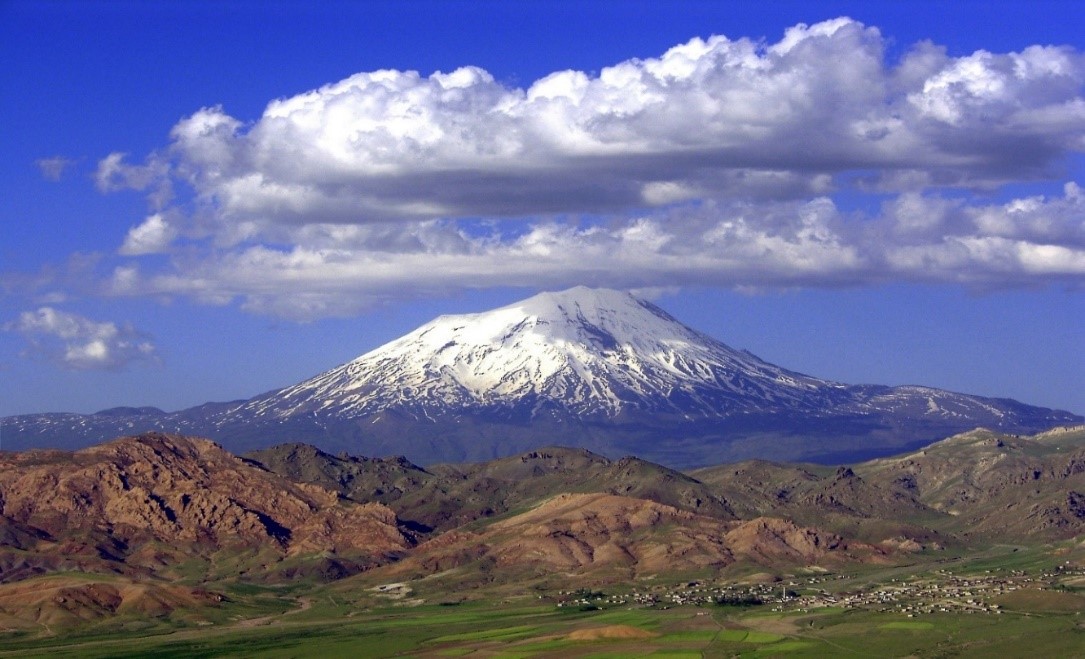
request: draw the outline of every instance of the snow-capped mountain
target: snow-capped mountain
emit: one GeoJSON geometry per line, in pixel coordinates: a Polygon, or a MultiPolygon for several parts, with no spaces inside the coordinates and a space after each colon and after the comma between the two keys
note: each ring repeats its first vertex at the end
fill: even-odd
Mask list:
{"type": "Polygon", "coordinates": [[[917,386],[847,385],[789,371],[686,327],[656,306],[624,292],[580,287],[561,292],[545,293],[485,313],[443,316],[394,341],[306,381],[244,401],[210,404],[169,414],[153,408],[120,408],[92,415],[53,414],[3,418],[4,448],[81,445],[145,430],[177,431],[212,437],[234,450],[259,448],[283,441],[301,441],[356,454],[402,454],[418,462],[487,459],[552,444],[577,445],[611,455],[632,454],[674,466],[702,465],[753,457],[831,461],[857,460],[909,448],[981,425],[1007,432],[1034,432],[1082,422],[1082,416],[1001,399],[990,399],[917,386]]]}
{"type": "Polygon", "coordinates": [[[505,411],[529,418],[570,415],[582,419],[604,419],[632,413],[671,414],[689,418],[721,417],[744,411],[778,409],[816,411],[845,401],[846,386],[791,372],[729,347],[683,325],[656,306],[619,291],[580,287],[557,293],[543,293],[511,305],[483,313],[441,317],[396,340],[307,381],[255,399],[238,408],[237,414],[286,418],[306,412],[349,419],[393,409],[420,418],[433,419],[472,410],[505,411]]]}

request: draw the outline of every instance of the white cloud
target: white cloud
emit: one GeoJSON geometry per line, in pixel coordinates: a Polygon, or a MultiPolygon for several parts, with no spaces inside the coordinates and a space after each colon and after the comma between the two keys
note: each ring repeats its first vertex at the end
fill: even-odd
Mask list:
{"type": "Polygon", "coordinates": [[[120,370],[137,361],[157,361],[156,347],[145,335],[128,325],[119,326],[111,322],[98,322],[76,314],[62,311],[49,307],[41,307],[36,310],[24,312],[14,321],[4,324],[3,329],[22,333],[28,342],[28,353],[44,356],[63,368],[74,370],[120,370]]]}
{"type": "Polygon", "coordinates": [[[35,164],[37,165],[43,177],[51,181],[60,181],[67,169],[77,162],[73,159],[61,156],[38,159],[35,164]]]}
{"type": "Polygon", "coordinates": [[[677,45],[658,58],[620,62],[593,75],[578,71],[558,71],[523,89],[504,86],[482,69],[466,67],[425,77],[414,71],[383,70],[358,74],[298,96],[271,101],[260,118],[249,125],[216,106],[200,110],[173,127],[171,146],[139,166],[125,164],[123,154],[112,153],[98,165],[101,188],[144,187],[168,173],[162,158],[169,158],[168,175],[192,186],[198,207],[222,223],[357,223],[464,216],[594,212],[671,203],[692,194],[720,198],[750,194],[786,196],[824,184],[844,171],[866,171],[897,179],[902,170],[921,170],[941,185],[972,185],[1034,175],[1069,151],[1085,149],[1085,58],[1068,48],[1034,46],[1014,54],[977,53],[953,59],[933,44],[919,44],[896,64],[884,59],[885,40],[877,29],[843,18],[808,26],[796,25],[776,44],[717,36],[677,45]],[[774,192],[758,185],[765,176],[789,181],[774,192]]]}
{"type": "MultiPolygon", "coordinates": [[[[908,101],[925,116],[953,126],[980,126],[987,119],[995,118],[995,126],[1027,131],[1031,127],[1045,130],[1044,124],[1059,117],[1071,121],[1080,120],[1082,108],[1079,94],[1085,75],[1081,55],[1067,48],[1032,46],[1019,53],[999,55],[983,51],[949,62],[923,82],[921,89],[908,94],[908,101]]],[[[1082,145],[1082,136],[1077,135],[1077,149],[1082,145]]]]}
{"type": "Polygon", "coordinates": [[[99,162],[95,174],[95,183],[101,192],[114,192],[127,189],[141,191],[149,190],[148,199],[155,208],[161,208],[173,198],[173,188],[169,163],[155,155],[149,156],[143,165],[131,165],[126,162],[127,153],[113,152],[99,162]]]}
{"type": "Polygon", "coordinates": [[[1077,184],[1067,184],[1063,192],[996,203],[1008,183],[1051,180],[1068,159],[1085,153],[1085,56],[1068,47],[1032,46],[1014,54],[983,51],[956,58],[934,43],[918,43],[895,62],[886,61],[886,40],[878,29],[844,18],[789,28],[777,43],[714,36],[677,45],[656,58],[623,61],[597,72],[556,71],[523,88],[510,87],[476,66],[431,74],[392,70],[363,72],[297,96],[272,101],[254,122],[232,117],[221,107],[205,107],[172,127],[170,143],[136,166],[115,152],[98,163],[100,189],[138,188],[150,193],[152,213],[123,238],[121,256],[169,253],[170,259],[117,265],[108,290],[117,295],[183,295],[216,305],[238,300],[246,309],[300,318],[351,314],[383,297],[498,285],[553,286],[587,283],[632,287],[678,286],[693,283],[740,287],[858,285],[889,280],[945,281],[998,286],[1084,281],[1085,203],[1077,184]],[[841,207],[875,208],[881,212],[843,212],[841,207]]]}
{"type": "Polygon", "coordinates": [[[132,256],[164,252],[177,235],[177,231],[167,220],[162,213],[155,213],[145,219],[143,223],[130,229],[119,251],[120,254],[132,256]]]}
{"type": "Polygon", "coordinates": [[[972,209],[967,215],[979,236],[1001,237],[1080,249],[1085,247],[1085,194],[1075,182],[1065,184],[1062,197],[1053,199],[1037,196],[1013,200],[1005,204],[972,209]]]}
{"type": "Polygon", "coordinates": [[[1038,285],[1048,281],[1081,282],[1085,277],[1085,197],[1072,183],[1061,198],[1024,198],[999,205],[971,205],[955,199],[908,194],[886,204],[879,216],[843,213],[832,200],[699,202],[624,218],[597,219],[579,224],[547,220],[526,223],[517,234],[504,234],[500,223],[467,231],[460,223],[445,221],[358,226],[314,225],[285,231],[277,237],[284,246],[250,245],[208,252],[163,271],[140,272],[133,268],[119,268],[111,283],[113,295],[184,295],[213,305],[237,301],[252,311],[303,319],[354,314],[382,299],[488,286],[562,287],[582,283],[630,288],[703,284],[740,288],[861,285],[893,280],[959,282],[988,286],[1038,285]]]}
{"type": "Polygon", "coordinates": [[[154,178],[154,168],[129,165],[124,161],[128,154],[116,152],[110,154],[99,162],[95,175],[95,183],[102,192],[110,192],[125,189],[143,190],[150,185],[154,178]]]}

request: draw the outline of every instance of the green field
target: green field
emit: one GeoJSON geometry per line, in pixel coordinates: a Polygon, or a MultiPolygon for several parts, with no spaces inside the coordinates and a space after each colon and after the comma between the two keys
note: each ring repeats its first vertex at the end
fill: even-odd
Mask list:
{"type": "Polygon", "coordinates": [[[854,610],[767,613],[708,607],[563,611],[551,605],[477,603],[454,606],[390,607],[344,613],[343,605],[321,599],[300,615],[273,615],[242,622],[173,629],[157,635],[134,638],[121,634],[56,638],[9,638],[0,644],[0,656],[101,657],[286,657],[487,656],[520,657],[689,656],[778,656],[799,657],[832,656],[1074,656],[1085,646],[1085,624],[1079,611],[1056,613],[1009,613],[998,617],[960,614],[931,615],[918,622],[897,614],[854,610]]]}
{"type": "MultiPolygon", "coordinates": [[[[546,657],[827,657],[936,657],[1082,656],[1085,645],[1085,568],[1081,568],[1083,545],[1068,542],[1053,546],[1026,548],[998,546],[966,556],[942,556],[909,566],[851,566],[847,572],[806,571],[780,578],[797,597],[824,597],[821,602],[728,606],[716,605],[711,597],[697,603],[676,605],[667,597],[693,586],[685,580],[654,578],[557,591],[537,584],[492,584],[485,588],[452,589],[441,579],[423,579],[403,584],[379,584],[367,575],[326,584],[300,580],[283,587],[220,581],[213,589],[224,594],[220,603],[157,616],[119,615],[89,619],[66,628],[47,625],[6,629],[0,624],[0,656],[176,658],[185,657],[546,657]],[[907,591],[911,594],[888,603],[877,599],[878,593],[907,591]],[[633,591],[658,595],[654,604],[630,600],[633,591]],[[842,603],[845,596],[868,596],[867,603],[842,603]]],[[[120,583],[117,577],[66,573],[38,578],[37,588],[68,582],[74,587],[87,582],[120,583]]],[[[782,592],[779,582],[767,592],[782,592]]]]}

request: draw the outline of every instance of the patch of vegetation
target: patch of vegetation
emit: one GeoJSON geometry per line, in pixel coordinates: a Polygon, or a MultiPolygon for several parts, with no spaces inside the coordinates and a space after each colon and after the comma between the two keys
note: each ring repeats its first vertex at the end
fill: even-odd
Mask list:
{"type": "Polygon", "coordinates": [[[860,656],[950,655],[973,656],[1007,656],[1025,653],[1053,656],[1073,656],[1085,636],[1073,614],[979,616],[960,614],[931,615],[922,620],[903,620],[899,614],[836,609],[810,614],[776,612],[767,616],[752,608],[732,607],[707,616],[707,610],[692,607],[661,610],[642,608],[568,614],[544,605],[516,606],[467,602],[453,610],[432,604],[410,609],[391,607],[342,614],[342,610],[318,603],[305,613],[325,612],[309,621],[298,616],[277,616],[264,625],[249,628],[238,624],[192,627],[167,635],[145,635],[141,631],[62,639],[5,639],[5,655],[69,657],[147,657],[163,659],[178,657],[376,657],[420,653],[439,656],[460,656],[473,653],[506,656],[530,656],[594,648],[583,656],[628,656],[632,652],[655,655],[716,654],[750,656],[819,656],[854,653],[860,656]],[[655,631],[661,635],[643,639],[601,638],[589,641],[570,641],[569,636],[576,630],[621,625],[655,631]],[[717,626],[726,615],[726,629],[717,626]]]}
{"type": "Polygon", "coordinates": [[[522,638],[528,636],[537,629],[537,627],[527,626],[516,626],[511,627],[440,636],[429,641],[431,643],[444,643],[458,641],[483,640],[509,640],[515,638],[522,638]]]}
{"type": "Polygon", "coordinates": [[[934,623],[930,622],[912,621],[894,621],[879,625],[879,629],[904,630],[918,630],[922,631],[934,629],[934,623]]]}
{"type": "Polygon", "coordinates": [[[727,594],[715,598],[715,605],[721,607],[726,607],[749,608],[763,605],[764,601],[758,596],[751,594],[727,594]]]}

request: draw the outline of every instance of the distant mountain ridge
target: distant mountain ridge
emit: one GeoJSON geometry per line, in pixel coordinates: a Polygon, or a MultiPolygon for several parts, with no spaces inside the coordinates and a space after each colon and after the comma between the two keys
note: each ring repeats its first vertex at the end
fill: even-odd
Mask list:
{"type": "Polygon", "coordinates": [[[678,468],[751,458],[844,462],[889,454],[980,426],[1012,433],[1042,431],[1058,425],[1081,423],[1083,417],[1003,399],[991,399],[918,386],[847,385],[786,370],[687,327],[656,306],[625,292],[579,287],[556,293],[544,293],[488,312],[440,317],[402,337],[304,382],[242,401],[210,404],[169,414],[153,408],[117,408],[92,415],[29,415],[2,419],[4,447],[80,446],[120,434],[156,430],[208,436],[233,450],[252,450],[285,441],[305,441],[329,450],[369,454],[402,454],[419,463],[489,459],[556,443],[580,446],[610,456],[633,454],[678,468]]]}

